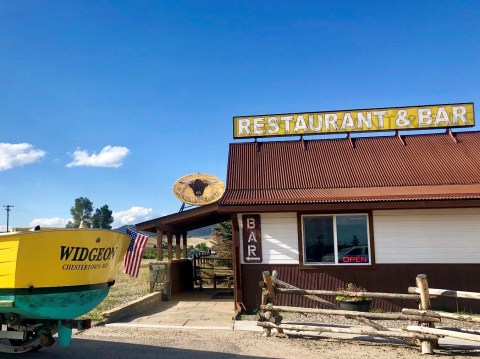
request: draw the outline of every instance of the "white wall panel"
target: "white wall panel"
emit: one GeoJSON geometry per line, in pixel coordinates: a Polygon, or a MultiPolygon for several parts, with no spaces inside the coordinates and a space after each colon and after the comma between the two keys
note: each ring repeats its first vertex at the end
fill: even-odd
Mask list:
{"type": "Polygon", "coordinates": [[[382,264],[391,263],[480,263],[480,208],[471,208],[455,209],[386,210],[373,211],[374,241],[374,247],[376,259],[376,263],[382,264]]]}
{"type": "MultiPolygon", "coordinates": [[[[287,213],[260,213],[261,219],[262,243],[262,248],[263,264],[298,264],[298,243],[297,220],[297,214],[292,211],[287,213]]],[[[243,264],[243,240],[242,235],[243,231],[242,224],[242,214],[238,214],[238,218],[240,229],[240,249],[242,262],[243,264]]]]}

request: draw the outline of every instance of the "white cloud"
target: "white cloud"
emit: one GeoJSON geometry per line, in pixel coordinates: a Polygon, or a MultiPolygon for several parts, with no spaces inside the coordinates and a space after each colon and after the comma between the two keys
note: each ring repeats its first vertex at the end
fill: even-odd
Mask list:
{"type": "Polygon", "coordinates": [[[128,155],[129,151],[128,147],[112,146],[107,145],[101,150],[99,154],[94,153],[90,154],[87,151],[78,149],[74,151],[73,156],[74,160],[66,165],[68,167],[80,166],[101,167],[113,167],[117,168],[122,166],[122,160],[128,155]]]}
{"type": "Polygon", "coordinates": [[[69,220],[70,219],[66,219],[55,217],[53,218],[38,218],[31,221],[28,226],[30,227],[34,227],[38,225],[42,227],[57,227],[64,228],[69,220]]]}
{"type": "Polygon", "coordinates": [[[131,207],[130,209],[125,211],[113,212],[112,216],[114,217],[114,221],[112,225],[113,228],[121,227],[121,226],[129,224],[134,224],[140,222],[145,221],[151,218],[152,214],[152,208],[136,207],[131,207]]]}
{"type": "Polygon", "coordinates": [[[6,232],[6,225],[0,225],[0,234],[2,232],[6,232]]]}
{"type": "Polygon", "coordinates": [[[0,171],[11,169],[11,168],[33,163],[39,160],[46,155],[45,151],[33,148],[33,145],[26,143],[15,144],[5,143],[0,143],[0,171]]]}

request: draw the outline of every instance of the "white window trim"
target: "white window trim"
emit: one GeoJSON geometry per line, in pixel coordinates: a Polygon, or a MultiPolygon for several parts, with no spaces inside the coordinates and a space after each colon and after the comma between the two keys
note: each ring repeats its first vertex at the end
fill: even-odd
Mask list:
{"type": "Polygon", "coordinates": [[[303,260],[302,264],[305,266],[349,266],[347,267],[356,266],[372,266],[371,238],[370,233],[370,224],[369,213],[343,213],[321,214],[307,214],[301,215],[302,246],[303,260]],[[369,263],[338,263],[337,229],[336,220],[337,216],[348,216],[351,215],[366,215],[366,220],[367,236],[369,259],[369,263]],[[306,251],[305,238],[304,223],[303,219],[307,217],[311,218],[314,217],[333,217],[334,250],[335,263],[310,262],[306,262],[306,251]]]}

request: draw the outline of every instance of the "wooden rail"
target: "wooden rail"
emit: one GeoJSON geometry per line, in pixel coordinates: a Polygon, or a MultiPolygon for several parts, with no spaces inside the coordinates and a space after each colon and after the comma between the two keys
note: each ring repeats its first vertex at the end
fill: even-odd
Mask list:
{"type": "Polygon", "coordinates": [[[411,314],[399,313],[385,313],[363,312],[340,310],[310,308],[302,308],[286,306],[276,306],[270,304],[266,305],[261,305],[260,308],[264,311],[275,311],[308,314],[318,314],[339,316],[343,316],[349,319],[360,318],[365,318],[379,320],[404,320],[434,322],[439,322],[442,320],[438,317],[434,317],[411,314]]]}
{"type": "MultiPolygon", "coordinates": [[[[428,290],[430,297],[437,296],[441,296],[457,298],[476,299],[480,299],[480,293],[472,292],[460,291],[456,291],[444,289],[437,289],[429,288],[428,290]]],[[[409,287],[408,290],[409,293],[420,293],[420,288],[416,287],[409,287]]]]}
{"type": "Polygon", "coordinates": [[[194,255],[193,260],[193,277],[194,284],[197,284],[201,290],[205,280],[211,280],[213,283],[215,289],[218,283],[223,282],[227,283],[229,290],[231,290],[231,286],[233,279],[232,259],[226,258],[217,258],[210,252],[204,252],[194,255]]]}
{"type": "Polygon", "coordinates": [[[397,299],[420,300],[420,295],[416,294],[406,294],[388,293],[366,292],[357,292],[341,291],[319,290],[294,289],[282,288],[277,288],[277,293],[284,293],[304,295],[307,294],[317,295],[334,296],[349,296],[363,298],[376,298],[397,299]]]}
{"type": "Polygon", "coordinates": [[[438,338],[446,336],[480,342],[480,332],[470,331],[456,331],[434,328],[434,324],[439,322],[444,318],[475,323],[480,323],[480,316],[455,314],[435,311],[431,309],[431,299],[442,296],[473,299],[480,299],[480,293],[446,290],[448,289],[432,289],[428,287],[427,275],[419,274],[416,278],[417,286],[408,288],[409,294],[393,293],[359,292],[301,289],[280,280],[277,272],[273,271],[272,275],[268,272],[263,272],[263,283],[260,319],[257,323],[264,331],[264,336],[270,336],[273,328],[279,335],[285,330],[344,333],[367,335],[381,337],[392,337],[400,339],[411,345],[416,345],[420,342],[422,354],[433,354],[433,350],[438,346],[438,338]],[[362,298],[375,298],[415,300],[419,302],[419,309],[403,309],[401,313],[383,313],[361,312],[341,310],[337,305],[319,296],[346,296],[362,298]],[[355,319],[368,327],[343,328],[326,327],[316,323],[308,323],[304,325],[288,323],[282,323],[283,319],[279,312],[301,313],[306,314],[322,314],[332,316],[342,316],[349,319],[355,319]],[[282,306],[276,305],[277,294],[302,295],[329,309],[282,306]],[[387,328],[375,322],[377,320],[393,320],[416,321],[418,326],[410,325],[402,329],[387,328]]]}

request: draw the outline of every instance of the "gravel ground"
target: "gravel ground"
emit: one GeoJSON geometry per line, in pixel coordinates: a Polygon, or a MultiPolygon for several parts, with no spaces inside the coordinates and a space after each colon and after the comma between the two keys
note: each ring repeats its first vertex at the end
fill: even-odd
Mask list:
{"type": "Polygon", "coordinates": [[[293,336],[289,338],[275,337],[265,338],[258,332],[203,330],[136,329],[124,329],[104,327],[96,327],[79,334],[80,337],[107,342],[127,342],[131,344],[171,348],[183,351],[186,357],[187,353],[196,358],[217,353],[221,358],[238,357],[294,358],[310,357],[335,358],[358,358],[360,353],[363,358],[418,358],[422,357],[418,349],[400,345],[345,341],[329,339],[311,339],[293,336]]]}
{"type": "MultiPolygon", "coordinates": [[[[282,313],[283,321],[294,322],[301,322],[322,323],[329,324],[352,325],[362,325],[357,321],[352,319],[348,319],[342,316],[314,315],[311,314],[305,315],[294,313],[282,313]]],[[[444,327],[461,329],[472,330],[480,330],[480,323],[474,323],[443,318],[440,323],[435,323],[435,327],[444,327]]],[[[417,325],[417,322],[386,320],[375,320],[376,323],[388,328],[393,328],[402,329],[409,325],[417,325]]],[[[254,319],[252,317],[248,319],[254,319]]]]}
{"type": "MultiPolygon", "coordinates": [[[[390,339],[379,339],[372,341],[331,339],[325,336],[317,336],[305,337],[297,335],[265,337],[260,332],[202,330],[140,329],[97,326],[77,334],[74,338],[112,343],[128,343],[144,349],[139,356],[128,354],[130,358],[142,357],[143,359],[159,357],[159,350],[168,350],[169,357],[173,357],[218,358],[262,357],[271,358],[297,358],[317,356],[324,358],[376,358],[423,358],[418,347],[412,347],[390,339]]],[[[295,322],[313,322],[329,324],[359,324],[355,321],[335,316],[313,315],[304,316],[296,314],[284,313],[284,321],[295,322]]],[[[443,348],[436,350],[436,356],[453,358],[480,357],[480,350],[467,350],[460,348],[447,350],[443,348]]],[[[440,326],[470,329],[478,329],[478,325],[450,320],[443,320],[440,326]]],[[[376,321],[389,328],[401,328],[411,323],[400,321],[376,321]]],[[[124,350],[118,354],[120,358],[128,352],[124,350]]],[[[243,320],[253,319],[253,317],[242,317],[243,320]]]]}

